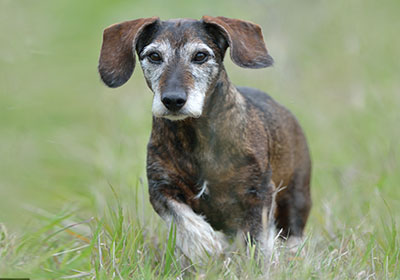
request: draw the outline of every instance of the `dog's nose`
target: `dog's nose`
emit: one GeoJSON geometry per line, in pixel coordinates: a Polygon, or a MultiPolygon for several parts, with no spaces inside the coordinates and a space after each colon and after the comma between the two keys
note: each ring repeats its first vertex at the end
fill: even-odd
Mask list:
{"type": "Polygon", "coordinates": [[[177,111],[183,107],[186,102],[186,96],[185,92],[181,91],[183,92],[177,91],[179,92],[172,92],[164,93],[162,96],[162,102],[167,109],[174,112],[177,111]]]}

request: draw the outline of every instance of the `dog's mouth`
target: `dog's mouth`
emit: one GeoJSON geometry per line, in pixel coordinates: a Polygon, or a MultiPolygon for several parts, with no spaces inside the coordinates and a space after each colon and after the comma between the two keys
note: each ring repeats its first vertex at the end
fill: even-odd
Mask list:
{"type": "Polygon", "coordinates": [[[175,121],[183,120],[191,116],[183,114],[175,113],[169,113],[162,116],[162,117],[170,120],[175,121]]]}
{"type": "Polygon", "coordinates": [[[200,116],[201,115],[197,115],[191,114],[181,110],[182,111],[175,112],[167,111],[160,115],[155,114],[156,117],[163,118],[173,121],[178,121],[183,120],[189,118],[199,118],[200,116]]]}

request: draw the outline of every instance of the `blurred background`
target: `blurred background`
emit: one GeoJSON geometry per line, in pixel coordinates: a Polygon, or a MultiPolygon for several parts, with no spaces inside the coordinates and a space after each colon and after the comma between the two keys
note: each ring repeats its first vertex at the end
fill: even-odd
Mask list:
{"type": "Polygon", "coordinates": [[[149,1],[60,0],[56,1],[0,0],[0,222],[5,225],[9,232],[17,235],[34,229],[42,214],[70,211],[72,217],[86,219],[94,215],[112,200],[112,185],[124,203],[142,206],[143,219],[161,223],[148,202],[145,169],[146,144],[150,134],[152,94],[146,86],[139,64],[128,84],[116,89],[110,89],[103,85],[97,72],[97,66],[103,28],[114,23],[142,17],[158,16],[164,19],[183,17],[200,19],[202,15],[223,16],[248,20],[261,25],[267,46],[275,61],[274,67],[260,70],[242,69],[232,64],[228,56],[225,63],[231,80],[238,85],[255,87],[265,91],[295,114],[302,125],[308,138],[313,160],[312,194],[314,203],[307,230],[316,235],[345,228],[352,228],[363,223],[365,231],[378,231],[393,219],[398,226],[400,210],[400,35],[400,1],[347,0],[329,1],[248,0],[212,1],[149,1]]]}

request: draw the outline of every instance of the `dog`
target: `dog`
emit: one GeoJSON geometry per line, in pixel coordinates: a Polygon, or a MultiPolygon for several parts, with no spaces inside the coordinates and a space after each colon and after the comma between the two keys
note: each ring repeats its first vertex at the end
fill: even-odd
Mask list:
{"type": "Polygon", "coordinates": [[[162,21],[157,17],[143,18],[112,25],[104,30],[98,69],[102,80],[108,86],[114,88],[123,85],[132,75],[135,65],[135,51],[138,56],[147,84],[154,94],[152,106],[153,119],[151,135],[147,148],[147,172],[150,200],[154,209],[168,225],[176,224],[176,244],[188,258],[197,259],[207,255],[217,255],[223,252],[227,237],[242,233],[246,235],[261,248],[267,248],[265,217],[273,217],[272,227],[276,227],[283,239],[301,240],[311,206],[310,187],[311,162],[307,142],[298,121],[291,113],[265,93],[255,89],[244,87],[236,87],[230,82],[223,64],[225,53],[229,46],[231,60],[240,67],[256,69],[271,66],[273,61],[266,48],[260,26],[247,21],[222,17],[203,16],[201,20],[177,19],[162,21]],[[277,186],[284,186],[278,193],[277,186]]]}

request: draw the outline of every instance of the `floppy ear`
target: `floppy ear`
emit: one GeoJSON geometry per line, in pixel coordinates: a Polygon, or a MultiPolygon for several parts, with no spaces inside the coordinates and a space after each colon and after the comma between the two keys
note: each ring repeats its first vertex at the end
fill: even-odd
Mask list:
{"type": "Polygon", "coordinates": [[[126,82],[132,75],[135,65],[135,51],[137,40],[145,27],[160,20],[157,16],[151,18],[144,18],[115,24],[105,29],[103,35],[103,42],[101,50],[98,68],[101,78],[106,85],[113,88],[120,86],[126,82]]]}
{"type": "Polygon", "coordinates": [[[202,21],[207,24],[211,24],[217,26],[225,37],[230,47],[230,55],[233,62],[239,66],[247,68],[261,68],[270,66],[274,63],[272,57],[269,55],[264,42],[260,26],[256,24],[246,21],[221,17],[202,16],[202,21]]]}

